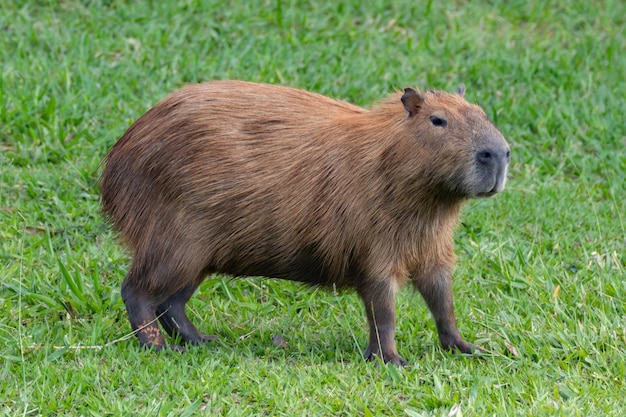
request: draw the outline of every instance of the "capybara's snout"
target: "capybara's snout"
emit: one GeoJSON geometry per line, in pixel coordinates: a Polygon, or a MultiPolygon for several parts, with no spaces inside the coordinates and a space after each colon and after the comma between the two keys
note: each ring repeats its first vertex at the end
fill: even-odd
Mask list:
{"type": "Polygon", "coordinates": [[[505,188],[506,180],[510,158],[510,150],[506,143],[497,143],[482,148],[476,152],[476,160],[479,173],[481,177],[480,186],[476,193],[478,197],[488,197],[500,192],[505,188]]]}

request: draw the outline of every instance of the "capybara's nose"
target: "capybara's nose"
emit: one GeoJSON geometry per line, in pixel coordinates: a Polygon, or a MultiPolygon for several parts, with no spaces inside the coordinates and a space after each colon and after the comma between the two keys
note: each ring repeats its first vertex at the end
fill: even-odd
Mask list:
{"type": "Polygon", "coordinates": [[[486,148],[477,152],[476,157],[478,162],[483,165],[493,168],[500,166],[506,166],[510,159],[510,150],[507,148],[500,149],[492,148],[486,148]]]}

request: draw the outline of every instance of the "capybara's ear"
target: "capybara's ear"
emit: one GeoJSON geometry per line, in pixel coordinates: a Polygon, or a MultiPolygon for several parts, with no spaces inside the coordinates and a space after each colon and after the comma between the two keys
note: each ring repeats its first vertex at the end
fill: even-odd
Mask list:
{"type": "Polygon", "coordinates": [[[461,97],[464,97],[465,91],[465,85],[463,84],[459,84],[457,92],[461,97]]]}
{"type": "Polygon", "coordinates": [[[419,110],[424,100],[423,94],[412,88],[405,88],[403,96],[401,98],[404,107],[409,114],[409,117],[413,117],[419,110]]]}

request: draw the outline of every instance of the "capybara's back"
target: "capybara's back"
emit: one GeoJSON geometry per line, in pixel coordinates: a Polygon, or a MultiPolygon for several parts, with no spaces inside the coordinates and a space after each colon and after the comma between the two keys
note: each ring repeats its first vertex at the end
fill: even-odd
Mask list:
{"type": "Polygon", "coordinates": [[[134,259],[121,289],[132,326],[142,345],[158,348],[166,346],[155,320],[156,315],[168,334],[180,336],[185,343],[200,343],[213,338],[200,334],[184,313],[186,303],[206,275],[216,272],[238,276],[262,276],[295,280],[315,284],[355,288],[364,301],[370,327],[370,343],[364,355],[368,358],[376,356],[396,364],[405,364],[394,346],[395,291],[409,279],[423,294],[435,318],[443,347],[469,353],[473,348],[460,337],[453,315],[450,271],[454,262],[452,234],[462,203],[468,198],[490,196],[504,189],[509,156],[508,145],[480,108],[465,101],[461,95],[405,89],[369,110],[302,90],[236,81],[220,81],[185,87],[165,99],[136,121],[110,151],[101,180],[103,209],[130,249],[134,259]]]}

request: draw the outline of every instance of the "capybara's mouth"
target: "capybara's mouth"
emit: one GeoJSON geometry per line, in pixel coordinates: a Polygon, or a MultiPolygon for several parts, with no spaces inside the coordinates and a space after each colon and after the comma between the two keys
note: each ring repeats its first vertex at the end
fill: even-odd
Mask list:
{"type": "Polygon", "coordinates": [[[477,197],[480,198],[488,198],[493,196],[497,194],[499,191],[492,189],[492,190],[487,192],[483,192],[477,193],[477,197]]]}

